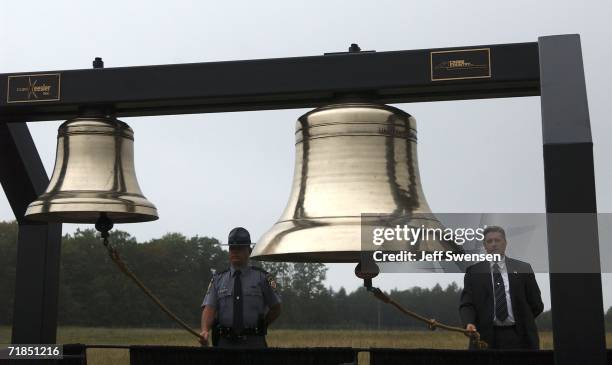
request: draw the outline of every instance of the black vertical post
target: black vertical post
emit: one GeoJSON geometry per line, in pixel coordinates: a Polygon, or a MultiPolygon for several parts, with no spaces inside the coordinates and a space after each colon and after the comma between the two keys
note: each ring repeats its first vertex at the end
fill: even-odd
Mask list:
{"type": "Polygon", "coordinates": [[[24,216],[28,204],[46,189],[49,181],[26,123],[4,123],[0,122],[0,181],[19,225],[17,247],[17,261],[12,334],[12,344],[48,344],[56,342],[60,259],[61,224],[47,224],[28,221],[24,216]]]}
{"type": "Polygon", "coordinates": [[[606,350],[597,225],[595,184],[591,134],[585,81],[579,35],[539,37],[542,124],[543,136],[547,221],[554,346],[556,364],[606,364],[606,350]],[[575,240],[578,231],[580,239],[575,240]],[[574,222],[567,225],[568,219],[574,222]]]}

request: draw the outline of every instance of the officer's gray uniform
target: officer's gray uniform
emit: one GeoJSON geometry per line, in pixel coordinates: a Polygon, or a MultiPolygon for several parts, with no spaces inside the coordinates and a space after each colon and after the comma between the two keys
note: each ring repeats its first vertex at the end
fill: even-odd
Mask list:
{"type": "MultiPolygon", "coordinates": [[[[269,308],[282,302],[276,290],[276,284],[272,276],[262,269],[247,265],[246,267],[241,269],[241,274],[243,298],[243,314],[244,328],[256,328],[258,324],[258,318],[266,313],[269,308]]],[[[210,306],[216,309],[218,324],[222,327],[232,327],[234,301],[236,297],[233,292],[235,267],[231,267],[214,275],[203,301],[202,306],[210,306]]],[[[220,337],[218,347],[260,348],[266,346],[264,336],[246,336],[246,339],[237,342],[220,337]]]]}

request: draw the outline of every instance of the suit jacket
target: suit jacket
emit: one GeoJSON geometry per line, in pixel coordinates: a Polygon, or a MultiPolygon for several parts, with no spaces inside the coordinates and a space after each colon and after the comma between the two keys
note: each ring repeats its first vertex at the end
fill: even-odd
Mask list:
{"type": "MultiPolygon", "coordinates": [[[[539,349],[539,339],[535,319],[543,310],[543,304],[540,291],[530,264],[506,257],[506,264],[508,275],[510,296],[517,332],[521,335],[526,346],[531,349],[539,349]]],[[[459,310],[464,327],[469,323],[474,324],[483,341],[491,344],[493,339],[494,295],[491,276],[490,264],[487,260],[473,265],[467,268],[464,279],[464,287],[461,294],[459,310]]],[[[475,348],[471,343],[469,348],[475,348]]]]}

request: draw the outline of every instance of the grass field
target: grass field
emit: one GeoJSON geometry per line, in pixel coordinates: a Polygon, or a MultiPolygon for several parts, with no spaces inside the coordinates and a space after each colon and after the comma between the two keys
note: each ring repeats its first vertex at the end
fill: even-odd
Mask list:
{"type": "MultiPolygon", "coordinates": [[[[425,348],[448,349],[464,349],[467,345],[467,338],[460,334],[442,331],[372,331],[342,330],[270,330],[267,339],[270,347],[343,347],[366,348],[374,347],[397,348],[425,348]]],[[[116,345],[164,345],[199,346],[195,338],[184,330],[176,329],[102,328],[69,327],[59,327],[57,343],[74,343],[116,345]]],[[[87,356],[88,364],[92,365],[129,364],[129,355],[127,349],[88,349],[87,356]]],[[[548,332],[540,332],[541,348],[548,349],[552,348],[552,334],[548,332]]],[[[0,327],[0,343],[6,344],[10,342],[10,327],[0,327]]],[[[608,333],[607,340],[608,349],[612,347],[612,333],[608,333]]],[[[360,354],[360,363],[367,363],[367,354],[360,354]]]]}

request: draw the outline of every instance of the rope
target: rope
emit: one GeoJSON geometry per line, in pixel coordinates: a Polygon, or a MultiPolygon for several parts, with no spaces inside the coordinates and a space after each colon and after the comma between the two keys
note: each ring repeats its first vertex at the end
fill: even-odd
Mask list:
{"type": "Polygon", "coordinates": [[[390,304],[406,315],[426,323],[430,330],[434,330],[437,328],[445,329],[449,331],[460,332],[468,336],[479,349],[485,349],[489,346],[486,342],[481,340],[479,332],[475,331],[470,331],[464,328],[447,325],[437,321],[434,319],[430,319],[416,313],[407,309],[397,302],[392,299],[378,288],[372,287],[367,289],[372,292],[375,297],[385,303],[390,304]]]}
{"type": "Polygon", "coordinates": [[[190,333],[199,339],[203,339],[204,338],[183,321],[179,318],[164,305],[144,284],[127,266],[125,262],[121,258],[118,252],[108,241],[108,235],[103,234],[103,243],[107,250],[111,259],[123,273],[132,279],[136,284],[161,310],[182,327],[190,333]]]}

